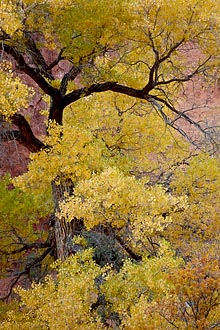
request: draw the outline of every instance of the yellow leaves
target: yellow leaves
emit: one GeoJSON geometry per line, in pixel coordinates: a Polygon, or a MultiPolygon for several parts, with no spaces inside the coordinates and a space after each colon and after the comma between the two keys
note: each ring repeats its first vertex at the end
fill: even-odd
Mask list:
{"type": "Polygon", "coordinates": [[[81,254],[77,254],[68,259],[62,264],[60,262],[57,278],[48,277],[44,284],[34,284],[30,290],[19,289],[17,291],[21,297],[21,308],[19,312],[9,315],[8,319],[9,321],[2,325],[1,329],[9,329],[9,323],[12,327],[14,320],[23,330],[34,329],[44,329],[48,328],[56,330],[61,329],[67,330],[69,329],[90,330],[103,329],[102,325],[97,314],[92,312],[91,305],[97,301],[98,295],[98,290],[95,281],[102,272],[92,259],[92,250],[87,250],[81,254]]]}
{"type": "MultiPolygon", "coordinates": [[[[136,88],[142,88],[146,85],[150,70],[155,60],[155,50],[161,58],[168,53],[171,48],[182,40],[186,45],[189,41],[198,46],[210,55],[216,54],[217,50],[216,46],[219,38],[213,31],[218,28],[218,21],[217,14],[220,7],[211,1],[178,1],[178,6],[175,1],[138,1],[135,5],[128,1],[119,2],[111,1],[111,5],[104,0],[98,2],[94,0],[89,2],[75,2],[70,9],[66,4],[61,7],[59,3],[54,9],[54,22],[59,18],[59,22],[54,24],[60,24],[60,19],[64,21],[63,29],[59,29],[60,39],[67,47],[66,51],[77,63],[80,56],[86,59],[93,52],[95,60],[95,65],[87,66],[83,74],[89,80],[103,79],[113,76],[120,82],[136,88]],[[109,49],[118,49],[111,55],[110,51],[108,56],[102,56],[102,50],[105,46],[109,49]],[[71,16],[78,17],[73,26],[71,22],[71,16]]],[[[182,75],[175,67],[181,68],[184,73],[185,65],[179,48],[171,53],[167,60],[160,64],[158,75],[165,80],[182,75]]],[[[171,89],[164,86],[166,93],[171,89]]]]}
{"type": "MultiPolygon", "coordinates": [[[[176,273],[172,275],[173,282],[176,283],[174,290],[181,291],[183,295],[189,299],[194,302],[198,299],[203,295],[207,297],[205,298],[209,301],[208,297],[213,294],[220,289],[220,271],[218,261],[211,256],[207,254],[196,258],[193,258],[193,262],[189,262],[184,268],[180,268],[176,273]]],[[[205,306],[208,308],[210,306],[205,306]]]]}
{"type": "Polygon", "coordinates": [[[120,169],[144,171],[146,170],[150,172],[159,166],[161,167],[168,163],[169,158],[174,162],[173,158],[176,157],[176,161],[183,157],[184,151],[180,149],[184,144],[178,140],[175,144],[173,137],[162,121],[149,104],[123,95],[116,95],[108,91],[103,99],[103,95],[93,95],[72,105],[65,111],[64,125],[72,123],[73,126],[77,123],[82,130],[86,128],[92,131],[94,135],[103,140],[108,148],[105,152],[107,158],[109,154],[108,162],[118,161],[111,166],[119,166],[120,169]],[[152,152],[157,154],[152,157],[152,152]],[[175,147],[175,152],[172,151],[175,147]]]}
{"type": "Polygon", "coordinates": [[[177,213],[173,220],[173,224],[169,229],[170,239],[183,249],[185,253],[194,255],[196,249],[202,250],[202,246],[206,240],[209,241],[209,249],[215,248],[212,245],[219,236],[220,232],[219,220],[219,212],[218,201],[219,199],[220,165],[218,157],[211,157],[204,153],[200,153],[199,155],[193,157],[189,160],[188,165],[182,167],[175,171],[171,185],[173,192],[180,196],[180,195],[187,194],[188,198],[189,207],[180,214],[177,213]],[[180,240],[180,237],[184,237],[185,239],[180,240]]]}
{"type": "Polygon", "coordinates": [[[129,204],[134,204],[137,199],[139,191],[131,190],[133,188],[131,187],[138,188],[139,184],[135,184],[135,179],[130,177],[126,177],[115,168],[108,168],[99,175],[93,174],[92,179],[81,181],[75,189],[74,199],[73,197],[63,205],[61,206],[62,210],[61,215],[67,216],[70,221],[74,215],[79,218],[84,218],[86,227],[89,229],[100,223],[108,223],[113,226],[120,227],[124,225],[129,214],[129,204]]]}
{"type": "MultiPolygon", "coordinates": [[[[70,221],[74,218],[82,219],[87,230],[107,227],[112,233],[112,240],[119,241],[124,257],[136,252],[138,263],[125,260],[122,269],[118,271],[100,269],[92,259],[92,252],[87,249],[87,241],[81,236],[74,237],[73,242],[86,251],[57,265],[58,274],[48,278],[44,284],[34,285],[30,291],[19,290],[24,307],[9,316],[9,323],[4,323],[4,329],[20,328],[29,329],[99,329],[103,328],[94,306],[102,293],[108,303],[101,305],[101,314],[111,314],[111,310],[122,319],[120,329],[171,329],[175,321],[179,329],[183,329],[183,311],[190,322],[196,299],[203,318],[211,299],[218,303],[219,285],[219,272],[217,263],[207,259],[196,261],[179,269],[181,262],[174,257],[166,243],[161,240],[161,236],[166,237],[177,252],[189,256],[202,254],[206,249],[218,251],[220,229],[219,222],[219,159],[202,154],[189,160],[189,152],[184,143],[174,140],[166,125],[162,122],[152,104],[129,97],[108,92],[84,98],[86,94],[65,111],[63,128],[54,122],[48,122],[48,134],[45,138],[46,149],[31,156],[28,172],[13,181],[19,186],[27,190],[31,187],[40,196],[53,181],[62,198],[59,215],[70,221]],[[74,190],[71,197],[67,182],[71,182],[74,190]],[[162,181],[168,187],[167,191],[157,183],[162,181]],[[187,156],[189,165],[181,160],[187,156]],[[102,287],[98,286],[100,282],[104,283],[102,287]]],[[[65,49],[62,54],[75,65],[82,64],[82,70],[76,81],[68,83],[68,92],[79,87],[110,79],[121,82],[127,86],[142,89],[148,82],[153,65],[159,63],[158,69],[153,72],[154,83],[161,82],[150,93],[176,104],[180,90],[179,84],[166,81],[182,78],[200,62],[186,66],[185,54],[190,47],[200,47],[203,56],[217,54],[219,41],[219,1],[175,0],[127,1],[111,0],[41,1],[25,0],[24,6],[27,16],[23,22],[26,28],[42,38],[42,47],[56,41],[55,46],[65,49]],[[178,49],[173,50],[182,40],[183,44],[178,49]]],[[[9,119],[19,108],[27,105],[29,91],[19,78],[15,78],[7,64],[3,62],[0,73],[0,86],[2,93],[0,100],[1,114],[9,119]]],[[[2,25],[6,33],[12,34],[21,29],[20,23],[23,13],[15,10],[21,7],[19,1],[1,1],[2,25]]],[[[16,47],[23,47],[17,33],[12,41],[16,47]]],[[[206,323],[201,316],[196,322],[199,330],[206,323]]],[[[60,80],[49,82],[56,88],[60,88],[60,80]]],[[[220,314],[216,307],[216,320],[220,314]]]]}
{"type": "Polygon", "coordinates": [[[78,101],[77,104],[66,110],[63,128],[59,127],[53,122],[49,123],[49,133],[44,142],[49,146],[48,150],[44,150],[37,154],[31,156],[33,163],[29,163],[29,172],[23,176],[24,185],[29,182],[34,187],[42,188],[41,183],[47,183],[59,176],[69,176],[75,182],[84,179],[90,179],[92,172],[99,172],[109,166],[115,166],[125,172],[135,168],[152,170],[155,166],[155,161],[147,157],[149,153],[161,150],[172,142],[171,138],[168,134],[164,134],[164,128],[157,129],[162,124],[154,114],[149,114],[149,108],[139,103],[135,104],[134,100],[121,97],[116,99],[112,93],[109,93],[104,100],[102,96],[91,97],[78,101]],[[158,142],[158,132],[161,138],[158,142]],[[121,110],[122,116],[117,113],[121,110]]]}
{"type": "Polygon", "coordinates": [[[59,216],[63,216],[70,221],[75,217],[84,219],[85,226],[88,230],[99,224],[106,225],[110,225],[117,228],[122,228],[130,225],[134,241],[142,240],[145,244],[145,235],[163,231],[166,226],[172,221],[172,218],[163,214],[169,214],[187,206],[187,201],[183,198],[174,198],[169,195],[160,187],[145,188],[145,180],[138,180],[133,177],[127,176],[115,168],[108,168],[100,174],[93,174],[90,179],[81,181],[76,185],[73,196],[68,199],[63,203],[60,204],[61,212],[59,216]]]}
{"type": "MultiPolygon", "coordinates": [[[[149,301],[152,303],[156,298],[165,296],[168,286],[169,288],[169,273],[174,271],[179,267],[181,260],[175,259],[166,242],[161,242],[161,251],[159,248],[158,257],[149,259],[147,256],[143,256],[142,262],[138,263],[134,263],[130,261],[125,261],[123,266],[119,273],[115,273],[114,271],[108,273],[106,277],[105,282],[102,286],[102,289],[108,302],[112,304],[113,311],[117,312],[125,319],[129,316],[133,308],[144,298],[145,302],[149,301]]],[[[133,314],[135,318],[137,315],[133,314]]]]}
{"type": "Polygon", "coordinates": [[[7,34],[13,35],[12,34],[14,33],[22,27],[21,21],[23,17],[23,15],[21,7],[16,5],[16,2],[12,0],[1,0],[0,5],[0,35],[1,33],[1,29],[7,34]]]}
{"type": "Polygon", "coordinates": [[[183,193],[183,191],[188,194],[192,200],[198,199],[202,196],[206,196],[206,198],[213,198],[213,194],[218,194],[217,182],[220,180],[220,163],[218,158],[212,157],[205,153],[201,153],[191,159],[188,166],[183,170],[179,169],[175,174],[175,177],[173,181],[172,186],[177,193],[183,193]]]}
{"type": "Polygon", "coordinates": [[[117,272],[106,267],[100,268],[92,259],[93,251],[89,249],[67,259],[64,263],[58,262],[53,266],[58,270],[58,274],[47,278],[44,284],[34,284],[30,290],[21,289],[17,290],[21,298],[21,308],[8,313],[5,321],[1,324],[1,329],[6,330],[13,329],[18,330],[19,324],[24,330],[35,329],[64,329],[106,329],[113,315],[117,315],[122,323],[115,329],[127,330],[160,329],[161,325],[165,330],[172,330],[174,325],[180,329],[197,329],[202,330],[210,328],[219,321],[220,315],[219,301],[220,279],[220,273],[218,261],[207,255],[193,259],[185,265],[181,259],[177,258],[166,241],[161,241],[157,256],[151,259],[145,254],[140,262],[133,262],[125,259],[123,267],[117,272]],[[99,297],[103,297],[103,306],[100,299],[100,310],[92,309],[99,297]],[[106,322],[102,323],[100,319],[99,312],[106,322]]]}
{"type": "MultiPolygon", "coordinates": [[[[192,1],[181,0],[177,2],[176,0],[166,1],[168,0],[156,1],[155,0],[143,6],[143,15],[146,24],[145,28],[149,27],[149,28],[155,36],[161,31],[161,35],[158,39],[166,41],[164,37],[170,33],[170,41],[174,41],[177,37],[184,37],[188,39],[196,34],[195,31],[201,30],[204,34],[204,30],[208,21],[216,11],[218,0],[214,5],[213,1],[202,1],[190,0],[192,1]]],[[[140,1],[140,6],[144,2],[140,1]]]]}
{"type": "MultiPolygon", "coordinates": [[[[65,48],[64,54],[76,64],[81,60],[85,63],[83,67],[84,79],[94,82],[97,79],[106,79],[111,76],[117,76],[118,80],[134,87],[141,88],[147,83],[146,79],[149,74],[149,69],[155,61],[154,45],[160,56],[164,55],[178,42],[184,38],[186,42],[190,40],[197,42],[201,41],[205,34],[214,34],[208,28],[207,22],[214,24],[213,20],[217,7],[213,6],[213,1],[179,1],[177,6],[175,1],[152,1],[148,2],[141,0],[136,5],[129,1],[96,1],[67,1],[61,2],[46,1],[48,12],[44,19],[47,26],[45,33],[50,35],[50,40],[58,38],[61,48],[65,48]],[[102,56],[105,49],[116,50],[106,56],[102,56]],[[88,65],[89,58],[95,65],[88,65]]],[[[173,69],[176,63],[180,64],[172,54],[173,65],[162,65],[163,69],[159,74],[166,78],[173,69]]],[[[209,46],[213,48],[214,44],[213,38],[209,38],[209,46]]]]}
{"type": "Polygon", "coordinates": [[[32,94],[32,90],[24,84],[20,78],[14,76],[12,71],[11,64],[3,60],[0,65],[0,87],[1,91],[0,102],[0,113],[8,120],[14,113],[19,111],[20,108],[24,108],[28,106],[28,100],[32,94]]]}
{"type": "Polygon", "coordinates": [[[92,308],[98,299],[98,295],[105,296],[105,302],[100,311],[103,317],[111,317],[111,312],[115,312],[121,317],[122,325],[117,329],[137,329],[130,327],[136,319],[136,325],[144,325],[143,320],[146,316],[146,311],[148,307],[152,308],[151,312],[153,313],[153,308],[156,304],[157,297],[165,297],[169,281],[169,274],[177,270],[180,264],[180,260],[174,258],[172,252],[166,242],[161,242],[161,250],[158,258],[149,259],[145,257],[142,262],[135,264],[127,260],[119,273],[97,266],[92,259],[93,251],[89,249],[75,255],[67,259],[64,263],[59,262],[53,266],[58,270],[58,274],[47,278],[44,283],[38,284],[33,284],[31,290],[25,290],[20,288],[16,291],[20,296],[20,309],[16,309],[7,314],[6,321],[1,324],[1,329],[6,330],[12,329],[17,330],[21,327],[25,330],[34,329],[40,330],[50,328],[56,330],[63,328],[64,330],[73,329],[87,330],[94,329],[106,329],[107,325],[100,320],[99,311],[92,308]]]}
{"type": "MultiPolygon", "coordinates": [[[[184,43],[191,41],[195,45],[200,44],[201,48],[211,55],[216,54],[217,50],[216,46],[219,38],[217,31],[219,18],[219,1],[206,0],[208,1],[185,0],[176,2],[176,0],[168,1],[151,1],[139,0],[135,4],[131,1],[103,0],[99,1],[95,0],[89,1],[83,0],[74,2],[67,0],[62,2],[49,0],[39,1],[28,0],[21,2],[3,0],[1,4],[3,28],[9,34],[21,28],[21,21],[26,30],[41,31],[45,38],[44,43],[56,47],[58,43],[60,48],[64,49],[64,53],[74,64],[83,63],[81,80],[89,81],[93,83],[97,80],[110,79],[117,77],[119,82],[125,82],[130,86],[142,88],[146,85],[149,71],[155,60],[155,49],[161,58],[177,43],[184,39],[184,43]]],[[[161,64],[162,68],[157,74],[163,79],[172,76],[172,71],[179,75],[181,70],[174,70],[175,66],[181,66],[181,54],[175,50],[168,58],[167,63],[161,64]],[[172,58],[172,65],[168,59],[172,58]],[[178,53],[178,59],[174,56],[178,53]]],[[[57,80],[54,84],[58,86],[57,80]]]]}
{"type": "Polygon", "coordinates": [[[56,147],[61,141],[61,136],[63,133],[63,128],[62,126],[57,124],[55,121],[51,120],[49,120],[48,125],[48,136],[46,137],[46,141],[45,141],[48,146],[52,147],[56,147]]]}
{"type": "Polygon", "coordinates": [[[208,329],[219,322],[220,315],[219,302],[219,266],[217,261],[206,255],[199,258],[194,258],[187,264],[181,267],[181,261],[176,260],[170,255],[166,253],[159,258],[152,260],[146,259],[139,265],[125,264],[120,273],[116,275],[111,274],[107,278],[103,289],[106,295],[117,311],[123,315],[122,320],[122,329],[128,330],[157,329],[163,328],[169,330],[174,328],[185,329],[197,329],[201,330],[208,329]]]}
{"type": "Polygon", "coordinates": [[[60,87],[60,85],[61,81],[57,79],[50,81],[50,85],[54,87],[55,88],[59,89],[60,87]]]}
{"type": "Polygon", "coordinates": [[[108,1],[103,0],[102,2],[94,0],[92,1],[78,1],[72,2],[67,0],[60,3],[61,2],[47,1],[50,6],[52,24],[51,25],[52,28],[56,33],[62,46],[65,47],[65,54],[72,58],[76,63],[81,57],[81,59],[85,58],[94,52],[100,52],[100,50],[106,43],[110,44],[114,44],[115,40],[114,35],[117,35],[120,26],[118,20],[122,6],[114,0],[108,1]]]}
{"type": "Polygon", "coordinates": [[[29,165],[29,171],[23,175],[23,178],[17,178],[15,182],[24,188],[28,184],[37,189],[44,189],[45,183],[49,184],[56,178],[60,178],[60,180],[65,177],[70,177],[73,181],[73,182],[90,177],[93,171],[100,171],[107,161],[101,156],[105,149],[104,143],[100,140],[95,138],[87,128],[83,130],[78,126],[71,126],[71,124],[62,127],[51,121],[49,130],[49,134],[45,142],[48,146],[48,149],[42,151],[31,155],[32,162],[29,165]]]}
{"type": "Polygon", "coordinates": [[[75,236],[73,239],[73,243],[77,245],[80,245],[81,247],[85,247],[87,246],[87,242],[85,238],[81,236],[75,236]]]}

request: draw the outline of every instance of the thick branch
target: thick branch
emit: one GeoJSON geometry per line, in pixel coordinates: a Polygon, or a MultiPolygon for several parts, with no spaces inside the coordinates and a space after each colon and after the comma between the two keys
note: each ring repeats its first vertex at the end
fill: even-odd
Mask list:
{"type": "Polygon", "coordinates": [[[40,140],[35,137],[29,124],[25,118],[20,114],[14,114],[11,118],[12,123],[18,127],[20,132],[21,133],[17,134],[16,140],[25,147],[32,152],[37,152],[41,150],[43,148],[45,148],[45,146],[40,140]]]}
{"type": "Polygon", "coordinates": [[[184,40],[183,39],[172,47],[167,54],[160,58],[157,52],[155,50],[155,62],[151,68],[149,74],[148,82],[146,86],[142,90],[136,89],[119,84],[115,82],[109,82],[97,84],[94,84],[89,87],[85,87],[74,91],[66,95],[63,99],[63,103],[64,107],[76,101],[81,98],[88,96],[94,93],[104,92],[107,91],[111,91],[137,98],[148,100],[148,94],[151,90],[159,85],[167,85],[174,82],[181,83],[188,81],[194,76],[202,71],[205,64],[209,61],[210,57],[207,58],[203,63],[199,64],[197,68],[192,72],[184,76],[186,77],[177,78],[179,77],[168,80],[158,81],[157,72],[161,63],[165,61],[177,47],[181,45],[184,40]]]}
{"type": "Polygon", "coordinates": [[[74,91],[70,93],[63,97],[63,103],[64,107],[80,99],[81,98],[88,96],[94,93],[98,93],[107,91],[111,91],[119,93],[138,98],[143,99],[145,99],[144,94],[143,96],[142,90],[140,90],[128,87],[123,85],[117,84],[117,82],[105,82],[107,83],[94,84],[89,87],[82,88],[74,91]]]}
{"type": "Polygon", "coordinates": [[[156,48],[154,42],[151,32],[149,30],[149,36],[151,43],[152,49],[154,53],[155,57],[155,59],[154,63],[150,69],[149,74],[148,82],[146,86],[143,88],[143,92],[146,94],[150,92],[154,87],[156,83],[157,79],[157,75],[160,63],[159,57],[159,53],[156,48]]]}
{"type": "Polygon", "coordinates": [[[169,51],[162,56],[159,61],[161,63],[163,62],[171,56],[172,52],[174,52],[185,40],[185,38],[183,38],[178,42],[177,42],[171,47],[169,51]]]}
{"type": "MultiPolygon", "coordinates": [[[[22,245],[21,247],[16,249],[12,251],[10,251],[0,250],[0,253],[4,255],[8,255],[8,256],[20,253],[24,251],[29,251],[33,249],[39,249],[46,248],[50,246],[49,242],[45,241],[47,242],[43,242],[25,243],[26,242],[20,243],[14,243],[17,245],[22,245]]],[[[4,249],[6,248],[5,246],[4,249]]]]}
{"type": "Polygon", "coordinates": [[[62,57],[62,56],[64,49],[65,48],[62,48],[59,53],[57,57],[52,63],[48,65],[48,69],[50,70],[54,68],[62,59],[64,59],[64,57],[62,57]]]}
{"type": "Polygon", "coordinates": [[[16,48],[5,43],[0,43],[0,49],[13,57],[17,63],[20,70],[25,73],[35,81],[38,85],[47,95],[54,96],[58,94],[60,94],[59,90],[51,86],[44,78],[41,74],[39,69],[30,67],[25,61],[24,57],[21,54],[16,48]]]}
{"type": "MultiPolygon", "coordinates": [[[[179,127],[175,126],[175,120],[171,120],[165,113],[162,109],[163,106],[166,106],[170,111],[178,116],[178,118],[182,118],[195,127],[205,136],[207,136],[207,131],[198,123],[184,113],[176,109],[171,103],[166,100],[159,97],[150,95],[149,93],[145,94],[145,88],[141,90],[121,85],[114,82],[107,82],[100,84],[94,84],[89,87],[79,89],[72,92],[63,97],[63,101],[62,103],[65,107],[71,103],[75,102],[81,98],[88,96],[94,93],[98,93],[108,91],[112,91],[118,93],[145,100],[150,103],[156,109],[163,119],[168,125],[172,127],[176,130],[182,135],[189,140],[186,132],[179,127]]],[[[181,79],[174,80],[178,83],[190,80],[194,75],[200,72],[202,65],[207,62],[207,60],[202,64],[197,67],[194,72],[181,79]]],[[[166,84],[166,81],[162,83],[166,84]]],[[[156,84],[160,84],[159,82],[156,84]]]]}
{"type": "Polygon", "coordinates": [[[51,80],[54,80],[51,70],[47,64],[43,56],[40,51],[37,47],[36,43],[33,37],[32,32],[28,31],[24,31],[24,35],[26,40],[25,44],[27,48],[27,50],[31,57],[34,65],[36,66],[42,75],[51,80]]]}
{"type": "Polygon", "coordinates": [[[70,80],[74,80],[78,75],[79,74],[80,74],[82,68],[82,64],[80,63],[79,62],[79,66],[75,66],[73,65],[71,69],[70,69],[68,73],[65,74],[61,82],[61,85],[60,90],[63,96],[64,94],[65,96],[67,89],[67,85],[70,80]]]}
{"type": "MultiPolygon", "coordinates": [[[[191,118],[181,113],[168,102],[162,99],[154,97],[153,98],[149,95],[149,91],[160,85],[167,85],[174,82],[178,83],[182,83],[191,79],[191,78],[202,70],[204,65],[209,59],[209,57],[192,72],[184,77],[167,80],[158,81],[158,72],[160,64],[166,60],[181,44],[184,40],[184,39],[177,43],[165,54],[159,57],[157,50],[153,48],[155,53],[155,62],[150,71],[148,79],[148,82],[143,89],[137,89],[119,84],[116,82],[109,82],[93,84],[91,86],[77,89],[66,95],[65,94],[68,81],[75,78],[80,73],[80,67],[74,67],[66,74],[65,74],[61,84],[61,88],[57,89],[51,86],[44,78],[38,69],[30,67],[25,61],[24,57],[17,51],[15,47],[11,46],[6,43],[1,44],[0,48],[15,58],[21,70],[31,77],[45,93],[51,96],[51,104],[49,116],[49,119],[55,120],[58,124],[62,125],[63,113],[65,107],[81,98],[86,97],[95,93],[110,91],[121,94],[148,101],[154,106],[155,101],[159,101],[159,103],[164,105],[172,112],[179,115],[187,121],[199,129],[203,134],[206,133],[199,124],[193,122],[191,118]]],[[[21,133],[16,135],[17,140],[31,151],[34,152],[38,151],[44,147],[44,144],[35,137],[27,121],[20,115],[17,114],[12,117],[12,122],[17,125],[21,133]]],[[[169,122],[169,125],[175,127],[175,122],[169,122]]],[[[61,58],[61,52],[57,60],[61,58]]]]}

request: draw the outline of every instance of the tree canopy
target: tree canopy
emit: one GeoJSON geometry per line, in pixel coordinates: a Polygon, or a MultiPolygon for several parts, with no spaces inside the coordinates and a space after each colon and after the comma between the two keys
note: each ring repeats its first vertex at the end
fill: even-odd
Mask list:
{"type": "Polygon", "coordinates": [[[219,285],[219,190],[220,174],[218,125],[213,125],[211,119],[199,116],[201,108],[211,108],[208,98],[202,105],[194,96],[190,104],[189,92],[217,84],[220,58],[219,45],[220,2],[208,0],[163,0],[159,1],[73,0],[58,1],[46,0],[2,0],[0,4],[1,17],[0,26],[1,77],[0,115],[1,125],[8,128],[0,131],[0,143],[9,143],[12,139],[30,151],[28,171],[13,179],[8,175],[2,178],[0,186],[1,200],[0,248],[2,276],[13,269],[12,280],[8,293],[2,300],[10,296],[14,285],[28,277],[27,285],[16,289],[17,300],[7,307],[0,305],[3,312],[0,320],[2,329],[81,329],[199,329],[220,329],[219,285]],[[43,105],[41,110],[45,131],[41,136],[36,135],[31,119],[34,109],[28,105],[39,94],[43,105]],[[38,223],[44,218],[48,219],[42,231],[38,223]]]}

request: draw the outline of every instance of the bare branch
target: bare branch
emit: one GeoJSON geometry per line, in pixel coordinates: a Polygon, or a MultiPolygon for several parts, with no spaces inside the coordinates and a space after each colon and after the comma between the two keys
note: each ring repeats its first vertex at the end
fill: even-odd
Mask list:
{"type": "Polygon", "coordinates": [[[167,85],[174,82],[180,83],[185,82],[190,80],[196,75],[204,71],[205,71],[205,69],[204,65],[210,60],[211,56],[210,56],[200,64],[197,67],[194,71],[190,73],[185,75],[184,77],[178,78],[174,78],[167,80],[158,81],[156,84],[156,86],[161,85],[167,85]]]}
{"type": "Polygon", "coordinates": [[[218,322],[212,323],[209,327],[209,329],[213,329],[218,327],[218,329],[220,325],[220,321],[216,321],[218,322]]]}
{"type": "Polygon", "coordinates": [[[14,130],[5,130],[7,131],[0,132],[0,142],[6,142],[11,141],[18,140],[20,135],[20,131],[14,130]]]}
{"type": "Polygon", "coordinates": [[[176,49],[184,42],[184,38],[180,40],[180,41],[176,43],[170,48],[168,52],[161,57],[160,58],[159,53],[155,46],[153,38],[151,33],[149,30],[149,36],[151,43],[152,48],[155,55],[155,61],[153,65],[150,69],[148,81],[147,85],[143,88],[143,92],[146,94],[148,94],[154,87],[158,85],[158,71],[161,63],[162,63],[167,60],[176,49]]]}
{"type": "Polygon", "coordinates": [[[159,60],[160,64],[161,63],[168,59],[175,50],[185,41],[185,38],[182,38],[181,40],[173,45],[167,53],[162,56],[159,60]]]}
{"type": "MultiPolygon", "coordinates": [[[[150,97],[148,97],[148,100],[153,102],[157,107],[158,109],[162,106],[156,101],[158,101],[163,104],[174,113],[176,113],[179,117],[184,119],[191,124],[201,131],[204,135],[206,135],[206,131],[203,129],[199,123],[195,121],[183,112],[182,112],[178,110],[168,102],[166,100],[159,98],[161,97],[154,96],[150,97]]],[[[171,124],[172,126],[173,121],[171,120],[169,124],[171,124]]]]}
{"type": "Polygon", "coordinates": [[[20,248],[16,249],[12,251],[8,251],[0,250],[0,253],[6,255],[12,255],[20,253],[24,251],[28,251],[34,249],[40,249],[45,248],[50,246],[48,241],[45,242],[41,242],[29,243],[14,243],[17,245],[24,245],[20,248]]]}
{"type": "Polygon", "coordinates": [[[169,319],[161,312],[159,312],[159,315],[165,319],[168,323],[177,329],[179,329],[179,326],[175,325],[175,323],[169,319]]]}
{"type": "Polygon", "coordinates": [[[207,129],[202,127],[199,122],[195,121],[187,115],[184,111],[180,111],[175,108],[172,104],[165,100],[156,96],[148,96],[148,100],[152,103],[154,107],[158,112],[161,116],[165,123],[177,131],[192,144],[198,148],[200,148],[200,146],[196,142],[192,140],[185,130],[176,124],[177,119],[183,119],[190,124],[194,126],[197,130],[201,132],[206,139],[207,137],[212,146],[212,152],[216,151],[218,147],[217,143],[207,129]],[[174,119],[170,119],[165,113],[163,110],[163,106],[161,105],[164,105],[172,112],[178,115],[178,117],[174,119]]]}
{"type": "Polygon", "coordinates": [[[35,266],[44,260],[48,254],[52,251],[53,248],[52,247],[48,247],[40,256],[36,258],[28,264],[26,266],[24,270],[18,273],[11,283],[10,282],[10,287],[8,292],[5,296],[1,297],[0,296],[0,300],[4,301],[5,300],[9,298],[12,293],[12,291],[15,286],[18,282],[21,277],[29,272],[31,268],[35,266]]]}

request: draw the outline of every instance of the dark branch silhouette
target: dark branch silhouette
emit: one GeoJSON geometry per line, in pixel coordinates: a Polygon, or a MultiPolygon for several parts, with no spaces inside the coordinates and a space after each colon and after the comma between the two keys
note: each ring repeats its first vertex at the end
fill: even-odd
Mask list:
{"type": "Polygon", "coordinates": [[[44,148],[45,148],[45,146],[40,140],[35,137],[29,124],[25,118],[20,114],[14,114],[11,118],[12,123],[18,127],[19,129],[19,133],[16,134],[16,140],[25,147],[32,152],[37,152],[44,148]]]}
{"type": "Polygon", "coordinates": [[[28,274],[29,270],[34,267],[43,261],[46,257],[46,256],[50,254],[53,248],[52,247],[48,247],[40,256],[36,258],[26,265],[24,270],[17,273],[10,284],[8,292],[5,296],[1,297],[0,298],[2,301],[6,300],[10,297],[15,286],[23,275],[28,274]]]}

